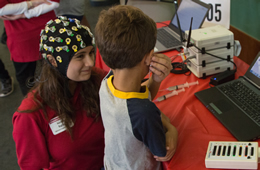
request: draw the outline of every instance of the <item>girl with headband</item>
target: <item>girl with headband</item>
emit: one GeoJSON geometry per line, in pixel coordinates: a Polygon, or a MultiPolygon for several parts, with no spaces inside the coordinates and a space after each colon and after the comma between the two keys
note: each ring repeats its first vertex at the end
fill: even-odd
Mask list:
{"type": "Polygon", "coordinates": [[[13,136],[16,146],[16,150],[18,159],[18,163],[21,169],[60,169],[64,170],[69,169],[83,169],[100,170],[103,166],[104,144],[104,130],[100,116],[99,101],[98,93],[101,81],[106,73],[103,71],[94,67],[94,38],[88,27],[81,25],[78,20],[64,17],[60,17],[57,19],[49,21],[41,32],[40,45],[40,50],[44,60],[40,77],[36,83],[32,90],[22,102],[20,106],[13,116],[13,136]]]}

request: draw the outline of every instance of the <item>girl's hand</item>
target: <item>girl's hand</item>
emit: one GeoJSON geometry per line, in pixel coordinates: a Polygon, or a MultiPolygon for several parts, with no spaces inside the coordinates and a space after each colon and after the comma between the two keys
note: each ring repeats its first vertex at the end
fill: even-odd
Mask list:
{"type": "Polygon", "coordinates": [[[171,61],[171,59],[165,55],[163,54],[153,54],[153,56],[151,60],[151,65],[149,69],[153,72],[153,79],[154,81],[159,83],[166,78],[169,74],[172,68],[171,61]]]}

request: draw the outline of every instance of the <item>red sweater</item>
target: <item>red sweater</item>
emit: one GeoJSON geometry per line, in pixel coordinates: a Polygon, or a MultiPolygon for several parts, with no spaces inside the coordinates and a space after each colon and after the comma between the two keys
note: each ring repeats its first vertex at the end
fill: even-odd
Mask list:
{"type": "MultiPolygon", "coordinates": [[[[36,61],[42,58],[39,53],[39,49],[40,35],[41,29],[45,29],[45,25],[49,20],[57,18],[56,17],[54,11],[51,11],[47,13],[30,19],[19,19],[11,21],[12,20],[5,20],[4,23],[6,31],[7,37],[7,45],[10,52],[11,60],[15,61],[16,62],[29,62],[36,61]]],[[[10,3],[19,3],[27,0],[0,0],[0,8],[1,8],[10,3]]],[[[57,2],[61,1],[59,0],[53,0],[51,1],[57,2]]]]}
{"type": "MultiPolygon", "coordinates": [[[[76,120],[72,128],[73,136],[73,141],[67,130],[56,135],[54,135],[49,125],[49,122],[45,119],[42,109],[32,113],[23,113],[15,112],[13,116],[13,137],[16,145],[16,149],[19,167],[23,170],[38,170],[43,168],[53,170],[53,169],[58,170],[99,170],[103,166],[104,146],[104,130],[101,117],[97,123],[91,118],[87,117],[85,112],[79,111],[76,112],[76,120]]],[[[37,105],[33,100],[33,95],[29,93],[28,97],[23,100],[19,108],[21,110],[31,109],[37,105]]],[[[74,95],[73,100],[76,108],[78,108],[78,103],[81,102],[79,97],[80,88],[78,87],[74,95]]],[[[50,118],[51,119],[56,117],[56,113],[47,107],[47,112],[50,118]]]]}

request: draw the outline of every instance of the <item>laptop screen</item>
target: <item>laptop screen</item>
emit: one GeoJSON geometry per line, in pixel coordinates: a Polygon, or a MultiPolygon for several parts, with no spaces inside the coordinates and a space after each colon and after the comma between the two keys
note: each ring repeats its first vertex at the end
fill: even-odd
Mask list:
{"type": "Polygon", "coordinates": [[[258,57],[258,58],[250,70],[250,72],[256,76],[256,77],[260,78],[260,57],[258,57]]]}
{"type": "Polygon", "coordinates": [[[245,77],[247,77],[248,78],[258,86],[259,89],[260,87],[260,52],[259,52],[256,57],[255,59],[250,66],[245,75],[245,77]]]}
{"type": "MultiPolygon", "coordinates": [[[[210,7],[210,5],[209,5],[197,0],[182,0],[182,1],[177,11],[179,18],[180,23],[182,31],[184,32],[187,30],[189,30],[190,25],[191,17],[193,17],[192,31],[194,29],[199,29],[203,23],[206,16],[210,7]]],[[[175,14],[174,17],[171,22],[174,26],[178,28],[177,18],[175,14]]]]}

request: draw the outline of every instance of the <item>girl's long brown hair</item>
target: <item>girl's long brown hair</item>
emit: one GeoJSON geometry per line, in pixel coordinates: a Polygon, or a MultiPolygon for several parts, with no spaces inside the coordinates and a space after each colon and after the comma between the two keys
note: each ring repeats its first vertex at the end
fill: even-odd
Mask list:
{"type": "Polygon", "coordinates": [[[91,77],[87,81],[81,82],[81,90],[79,96],[81,98],[80,103],[80,107],[76,108],[73,105],[72,100],[69,94],[68,83],[68,79],[62,75],[53,67],[45,59],[43,62],[39,80],[35,84],[31,91],[33,91],[33,99],[38,105],[38,107],[27,110],[16,110],[19,112],[25,113],[29,113],[34,112],[40,109],[42,109],[46,119],[49,121],[48,113],[46,111],[48,107],[54,110],[64,124],[68,132],[72,137],[72,131],[70,125],[71,121],[74,122],[76,115],[75,116],[76,109],[79,109],[86,111],[88,117],[92,117],[96,119],[96,120],[100,117],[99,98],[98,92],[100,87],[101,77],[96,71],[92,69],[91,77]]]}

